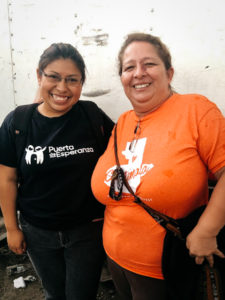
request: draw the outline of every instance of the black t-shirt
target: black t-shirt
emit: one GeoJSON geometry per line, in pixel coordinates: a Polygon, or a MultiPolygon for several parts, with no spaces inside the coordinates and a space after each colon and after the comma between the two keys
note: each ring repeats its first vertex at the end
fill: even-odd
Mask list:
{"type": "MultiPolygon", "coordinates": [[[[90,182],[92,173],[99,156],[98,146],[89,121],[86,115],[78,102],[69,112],[64,115],[59,117],[49,118],[42,115],[36,110],[34,111],[28,132],[25,149],[20,162],[19,170],[22,176],[20,182],[17,201],[19,209],[26,220],[33,225],[43,228],[55,230],[70,229],[81,223],[88,222],[95,218],[102,217],[104,208],[94,197],[91,191],[90,182]]],[[[16,151],[13,137],[10,128],[12,121],[13,112],[7,116],[2,125],[0,133],[0,163],[8,166],[17,168],[16,151]]],[[[113,123],[109,126],[112,127],[113,123]]]]}

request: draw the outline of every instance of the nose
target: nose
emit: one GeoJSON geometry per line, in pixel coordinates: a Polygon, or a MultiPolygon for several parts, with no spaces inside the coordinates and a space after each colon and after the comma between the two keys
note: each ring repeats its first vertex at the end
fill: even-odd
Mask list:
{"type": "Polygon", "coordinates": [[[57,83],[57,89],[61,91],[68,89],[67,88],[67,84],[65,80],[66,79],[62,79],[58,82],[57,83]]]}
{"type": "Polygon", "coordinates": [[[141,78],[146,75],[146,71],[143,65],[139,64],[137,64],[135,69],[134,76],[136,78],[141,78]]]}

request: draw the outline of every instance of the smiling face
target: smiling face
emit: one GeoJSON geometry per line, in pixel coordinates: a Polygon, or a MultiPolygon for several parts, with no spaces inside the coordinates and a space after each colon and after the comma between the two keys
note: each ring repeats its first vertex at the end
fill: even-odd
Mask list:
{"type": "Polygon", "coordinates": [[[40,90],[40,94],[43,102],[38,108],[39,112],[44,115],[48,117],[55,117],[60,116],[64,114],[70,110],[75,103],[79,100],[81,93],[82,89],[81,76],[81,72],[73,61],[74,60],[61,58],[55,60],[47,65],[42,73],[37,70],[37,76],[39,84],[40,90]],[[55,81],[51,79],[56,77],[57,78],[65,78],[60,81],[55,81]],[[79,82],[74,85],[74,81],[79,82]]]}
{"type": "Polygon", "coordinates": [[[124,52],[122,62],[122,66],[121,81],[126,95],[130,100],[136,114],[140,117],[144,116],[158,108],[171,94],[170,83],[173,76],[173,68],[166,69],[154,46],[147,42],[135,41],[128,45],[124,52]]]}

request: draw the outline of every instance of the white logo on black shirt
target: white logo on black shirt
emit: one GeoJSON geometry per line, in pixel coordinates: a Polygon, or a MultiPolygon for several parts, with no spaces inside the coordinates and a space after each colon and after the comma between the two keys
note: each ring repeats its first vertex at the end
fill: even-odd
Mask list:
{"type": "MultiPolygon", "coordinates": [[[[94,148],[90,147],[81,148],[75,149],[73,145],[66,145],[64,146],[58,146],[56,147],[52,146],[48,146],[47,152],[50,159],[55,158],[66,158],[69,156],[79,155],[94,152],[94,148]]],[[[33,145],[29,145],[25,150],[26,150],[25,160],[28,166],[32,164],[32,156],[35,156],[33,160],[36,160],[36,164],[43,164],[44,160],[44,151],[45,151],[47,147],[43,147],[39,146],[34,147],[33,145]]]]}
{"type": "Polygon", "coordinates": [[[36,146],[34,149],[34,146],[30,145],[25,149],[27,153],[26,154],[25,159],[27,164],[31,164],[31,159],[34,154],[36,157],[36,163],[38,164],[42,164],[44,160],[44,155],[43,153],[46,149],[46,147],[42,148],[41,146],[36,146]]]}

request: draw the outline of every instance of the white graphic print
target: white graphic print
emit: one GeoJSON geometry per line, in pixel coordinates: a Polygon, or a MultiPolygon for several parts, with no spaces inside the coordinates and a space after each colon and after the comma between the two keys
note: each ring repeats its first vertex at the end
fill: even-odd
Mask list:
{"type": "MultiPolygon", "coordinates": [[[[131,142],[127,142],[126,148],[122,153],[128,161],[128,164],[122,165],[120,166],[124,169],[125,175],[130,185],[134,192],[136,192],[136,190],[140,183],[141,177],[151,170],[154,166],[153,164],[144,164],[142,163],[143,159],[143,156],[147,138],[138,139],[134,150],[132,153],[129,149],[130,143],[131,142]]],[[[112,174],[116,166],[111,167],[106,173],[106,178],[105,183],[110,187],[112,174]]],[[[129,193],[125,186],[123,188],[123,192],[128,193],[129,193]]]]}
{"type": "Polygon", "coordinates": [[[84,154],[94,152],[94,149],[91,147],[75,149],[73,145],[67,145],[63,146],[60,146],[56,147],[50,146],[48,147],[49,155],[50,158],[58,158],[72,156],[79,154],[84,154]]]}
{"type": "Polygon", "coordinates": [[[44,160],[44,152],[47,148],[45,155],[46,158],[46,155],[51,159],[66,158],[70,156],[81,155],[92,153],[94,153],[94,148],[92,147],[86,147],[75,149],[74,145],[56,146],[52,146],[44,147],[38,146],[34,147],[33,145],[29,145],[25,150],[26,150],[25,160],[28,166],[32,164],[32,156],[34,156],[34,160],[36,160],[36,164],[43,164],[44,160]]]}
{"type": "Polygon", "coordinates": [[[38,164],[42,164],[44,160],[44,155],[43,153],[46,149],[46,147],[42,148],[41,146],[36,146],[34,149],[34,146],[30,145],[25,149],[27,153],[26,154],[25,159],[27,164],[31,164],[31,159],[33,154],[34,155],[36,156],[36,163],[38,164]]]}

